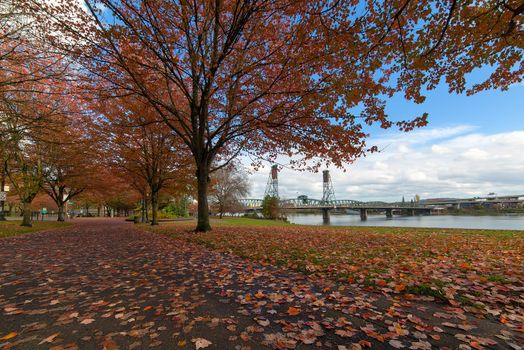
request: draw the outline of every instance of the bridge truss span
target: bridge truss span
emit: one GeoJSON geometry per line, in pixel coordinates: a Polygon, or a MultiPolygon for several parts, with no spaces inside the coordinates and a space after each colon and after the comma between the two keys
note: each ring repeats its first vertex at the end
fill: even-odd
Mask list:
{"type": "MultiPolygon", "coordinates": [[[[281,208],[316,208],[359,207],[369,207],[371,203],[369,203],[353,200],[331,200],[327,201],[316,199],[306,198],[308,199],[296,198],[289,199],[282,199],[279,201],[281,208]]],[[[246,209],[255,208],[260,208],[262,205],[263,199],[241,199],[240,202],[246,209]]]]}

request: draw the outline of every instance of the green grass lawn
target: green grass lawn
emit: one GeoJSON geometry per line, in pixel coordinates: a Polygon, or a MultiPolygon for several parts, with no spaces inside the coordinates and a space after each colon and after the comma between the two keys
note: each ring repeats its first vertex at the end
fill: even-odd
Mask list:
{"type": "MultiPolygon", "coordinates": [[[[437,231],[442,234],[476,234],[501,237],[519,235],[524,235],[524,230],[503,230],[483,229],[439,228],[422,228],[400,227],[360,226],[329,226],[307,225],[300,225],[282,221],[249,218],[245,217],[225,217],[221,219],[211,218],[211,224],[212,228],[216,226],[255,227],[306,227],[322,229],[344,231],[350,229],[354,229],[360,232],[385,233],[395,233],[399,234],[406,233],[434,233],[437,231]]],[[[189,222],[170,223],[177,225],[182,225],[186,226],[189,222]]],[[[190,225],[196,225],[196,221],[189,221],[190,225]]]]}
{"type": "Polygon", "coordinates": [[[269,220],[248,218],[242,217],[225,217],[221,219],[215,218],[211,218],[211,224],[212,226],[216,224],[219,225],[247,226],[289,226],[294,225],[284,221],[269,220]]]}
{"type": "Polygon", "coordinates": [[[26,227],[20,226],[21,222],[20,220],[13,221],[0,221],[0,238],[2,238],[35,232],[49,229],[58,228],[62,228],[67,227],[73,224],[68,222],[46,221],[34,221],[32,227],[26,227]]]}

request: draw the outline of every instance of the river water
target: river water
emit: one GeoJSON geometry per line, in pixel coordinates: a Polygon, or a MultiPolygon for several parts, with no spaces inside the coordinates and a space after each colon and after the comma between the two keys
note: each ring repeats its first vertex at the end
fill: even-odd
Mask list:
{"type": "MultiPolygon", "coordinates": [[[[334,226],[374,226],[397,227],[420,227],[443,228],[485,229],[520,230],[524,230],[524,215],[479,216],[459,216],[445,215],[423,216],[395,216],[389,220],[385,215],[368,215],[368,221],[361,221],[359,215],[339,214],[331,214],[329,225],[334,226]]],[[[323,225],[322,214],[306,214],[288,213],[287,218],[292,223],[306,225],[323,225]]]]}

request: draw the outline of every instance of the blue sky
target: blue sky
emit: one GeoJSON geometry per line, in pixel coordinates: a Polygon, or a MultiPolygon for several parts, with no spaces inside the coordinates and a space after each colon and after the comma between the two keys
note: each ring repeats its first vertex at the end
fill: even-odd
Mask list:
{"type": "Polygon", "coordinates": [[[524,110],[521,105],[524,100],[524,83],[512,85],[508,91],[486,91],[470,96],[463,94],[449,94],[445,85],[440,85],[436,90],[428,92],[426,101],[420,105],[407,102],[402,96],[397,96],[391,100],[387,110],[393,116],[401,116],[405,113],[414,114],[429,113],[429,127],[445,127],[453,125],[466,124],[479,126],[480,131],[498,132],[515,130],[524,128],[524,110]]]}
{"type": "MultiPolygon", "coordinates": [[[[522,106],[524,98],[524,83],[512,85],[508,91],[485,91],[472,96],[449,94],[447,87],[443,83],[434,90],[427,92],[425,103],[418,105],[408,102],[400,95],[390,100],[387,110],[393,120],[420,115],[425,112],[429,113],[429,125],[406,134],[393,129],[385,130],[375,127],[369,129],[371,136],[367,143],[378,145],[383,151],[358,160],[353,164],[347,165],[345,172],[337,169],[330,169],[337,198],[363,200],[399,200],[403,195],[408,199],[419,193],[422,198],[483,196],[490,192],[501,194],[524,194],[524,110],[522,106]]],[[[285,168],[280,171],[279,181],[281,198],[291,198],[304,193],[312,198],[320,198],[322,194],[321,174],[294,171],[285,168]]],[[[251,198],[262,198],[269,171],[267,167],[249,175],[252,185],[251,198]]],[[[288,162],[283,158],[282,163],[288,162]]]]}

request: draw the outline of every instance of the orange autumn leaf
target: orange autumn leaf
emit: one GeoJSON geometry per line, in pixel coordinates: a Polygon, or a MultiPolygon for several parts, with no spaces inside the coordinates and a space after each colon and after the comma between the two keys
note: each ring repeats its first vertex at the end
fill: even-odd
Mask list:
{"type": "Polygon", "coordinates": [[[287,311],[288,315],[292,316],[296,316],[296,315],[300,314],[301,310],[299,308],[293,307],[289,307],[287,311]]]}
{"type": "Polygon", "coordinates": [[[358,344],[359,344],[363,347],[371,348],[372,345],[371,342],[370,342],[366,340],[360,340],[358,344]]]}
{"type": "Polygon", "coordinates": [[[399,293],[407,288],[406,287],[404,284],[400,283],[401,284],[397,284],[394,289],[395,289],[395,292],[399,293]]]}
{"type": "Polygon", "coordinates": [[[266,296],[262,291],[258,291],[255,295],[256,298],[259,299],[265,298],[266,296]]]}
{"type": "Polygon", "coordinates": [[[0,339],[3,340],[8,340],[15,337],[16,335],[17,337],[17,333],[15,332],[11,332],[1,338],[0,339]]]}
{"type": "Polygon", "coordinates": [[[143,310],[146,311],[152,309],[152,306],[146,306],[146,308],[145,306],[143,310]]]}
{"type": "Polygon", "coordinates": [[[378,279],[377,281],[376,279],[376,284],[381,287],[387,286],[386,285],[386,281],[382,279],[378,279]]]}
{"type": "Polygon", "coordinates": [[[469,345],[473,348],[479,350],[480,350],[485,348],[479,343],[475,341],[472,341],[469,345]]]}
{"type": "Polygon", "coordinates": [[[464,262],[462,263],[458,266],[462,269],[468,270],[472,268],[472,265],[470,263],[464,262]]]}

